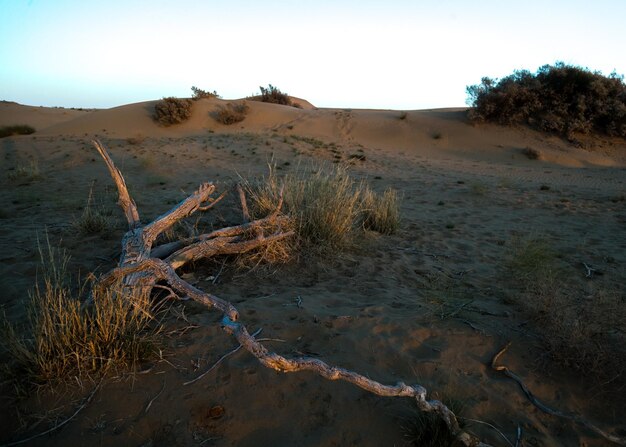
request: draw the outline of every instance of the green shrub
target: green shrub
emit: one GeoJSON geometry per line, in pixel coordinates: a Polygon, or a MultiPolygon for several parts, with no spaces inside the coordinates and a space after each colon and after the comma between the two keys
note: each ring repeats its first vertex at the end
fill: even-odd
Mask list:
{"type": "Polygon", "coordinates": [[[603,133],[612,136],[626,137],[626,85],[623,81],[623,77],[613,73],[608,76],[582,68],[558,62],[554,65],[546,65],[539,68],[536,73],[521,70],[499,80],[484,77],[479,85],[467,86],[468,102],[473,108],[469,112],[470,119],[477,122],[486,121],[505,125],[526,124],[539,130],[556,133],[572,138],[577,134],[603,133]]]}
{"type": "Polygon", "coordinates": [[[236,104],[229,103],[225,106],[219,106],[218,108],[212,115],[215,120],[223,124],[227,125],[231,125],[240,122],[244,120],[249,110],[249,106],[244,102],[239,103],[234,103],[236,104]]]}
{"type": "Polygon", "coordinates": [[[185,121],[191,117],[191,111],[192,103],[190,100],[171,97],[166,97],[156,103],[154,110],[153,119],[161,125],[168,126],[181,123],[185,121]]]}
{"type": "Polygon", "coordinates": [[[35,129],[31,126],[27,125],[14,125],[10,126],[4,126],[0,127],[0,138],[17,135],[26,135],[34,133],[35,129]]]}
{"type": "Polygon", "coordinates": [[[197,100],[205,98],[218,98],[220,97],[215,90],[213,92],[209,92],[194,86],[191,87],[192,93],[192,98],[193,100],[197,100]]]}

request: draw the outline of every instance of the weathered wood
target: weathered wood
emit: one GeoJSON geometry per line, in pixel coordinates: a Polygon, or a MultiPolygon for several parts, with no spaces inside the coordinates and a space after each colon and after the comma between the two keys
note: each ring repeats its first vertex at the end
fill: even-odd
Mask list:
{"type": "Polygon", "coordinates": [[[136,206],[131,198],[121,173],[115,166],[106,149],[100,142],[94,141],[95,146],[104,159],[115,182],[120,196],[120,203],[129,223],[129,230],[124,237],[119,266],[101,277],[96,287],[109,287],[121,279],[133,296],[147,297],[157,281],[164,281],[180,297],[188,297],[211,308],[215,308],[224,314],[222,325],[223,329],[234,336],[244,348],[258,359],[264,366],[282,372],[312,371],[329,380],[343,380],[379,396],[414,398],[420,410],[438,413],[461,446],[488,446],[460,429],[457,419],[453,412],[440,401],[426,399],[427,391],[420,385],[407,385],[401,381],[394,385],[385,385],[354,372],[330,365],[318,359],[309,357],[287,358],[268,350],[248,332],[245,326],[239,322],[239,314],[236,308],[229,302],[196,288],[179,277],[175,270],[192,261],[217,255],[243,253],[293,235],[293,231],[282,231],[288,226],[289,218],[280,215],[284,190],[280,191],[279,202],[275,210],[264,219],[251,221],[242,187],[238,188],[244,221],[242,225],[224,228],[193,238],[152,248],[157,237],[179,220],[196,212],[210,208],[222,198],[210,200],[215,188],[213,184],[205,183],[189,197],[145,227],[141,226],[136,206]],[[263,231],[271,227],[273,234],[266,236],[263,231]],[[256,236],[248,240],[245,236],[251,234],[256,236]]]}

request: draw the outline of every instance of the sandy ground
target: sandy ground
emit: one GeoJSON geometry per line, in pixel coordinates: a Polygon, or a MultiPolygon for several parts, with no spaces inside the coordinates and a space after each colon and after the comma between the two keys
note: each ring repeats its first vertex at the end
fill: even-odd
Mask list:
{"type": "MultiPolygon", "coordinates": [[[[515,237],[542,236],[551,242],[579,288],[607,287],[624,295],[626,253],[626,149],[623,143],[599,140],[586,150],[529,130],[468,125],[463,110],[397,111],[297,108],[251,102],[247,120],[231,127],[218,124],[209,115],[222,101],[215,99],[197,101],[190,121],[170,128],[157,127],[149,117],[153,101],[91,112],[36,108],[0,102],[0,124],[33,124],[36,134],[2,139],[0,165],[0,277],[1,303],[9,318],[19,322],[38,271],[37,239],[47,232],[53,244],[66,248],[72,257],[70,268],[74,274],[101,273],[115,266],[124,229],[121,212],[116,208],[114,185],[90,141],[95,135],[103,141],[123,173],[144,221],[151,220],[193,191],[201,181],[212,180],[222,189],[231,187],[237,178],[267,174],[267,163],[276,163],[281,174],[295,171],[299,164],[345,162],[354,178],[365,179],[379,192],[390,186],[401,192],[401,229],[390,237],[367,232],[354,248],[331,258],[248,272],[220,262],[201,266],[185,278],[236,305],[249,329],[263,328],[262,336],[281,340],[266,344],[284,355],[307,354],[362,373],[385,383],[420,383],[440,398],[463,402],[463,417],[489,422],[514,441],[518,424],[523,430],[523,446],[602,446],[608,443],[573,423],[548,416],[531,405],[515,383],[490,369],[489,360],[507,340],[514,343],[503,359],[546,404],[580,414],[609,430],[626,430],[624,389],[588,377],[547,360],[535,326],[517,305],[503,265],[515,237]],[[78,236],[72,225],[87,202],[91,187],[96,202],[110,211],[115,220],[113,231],[104,235],[78,236]],[[31,166],[41,171],[38,179],[12,178],[18,168],[31,166]],[[603,271],[602,277],[586,279],[583,261],[603,271]],[[530,160],[521,152],[528,147],[541,151],[542,160],[530,160]],[[210,278],[221,272],[215,285],[210,278]]],[[[105,381],[91,403],[61,430],[29,445],[230,446],[402,446],[408,443],[404,429],[415,416],[410,400],[376,397],[345,383],[329,382],[310,373],[282,375],[266,369],[245,351],[235,354],[197,383],[184,386],[236,345],[219,327],[220,315],[189,301],[173,306],[179,318],[169,318],[163,358],[146,374],[119,373],[105,381]]],[[[7,395],[2,400],[1,440],[15,440],[50,427],[56,418],[70,413],[93,386],[86,382],[43,392],[14,407],[7,395]]],[[[208,216],[218,223],[237,223],[239,213],[233,195],[208,216]]],[[[493,445],[508,445],[491,427],[467,421],[467,429],[493,445]]]]}

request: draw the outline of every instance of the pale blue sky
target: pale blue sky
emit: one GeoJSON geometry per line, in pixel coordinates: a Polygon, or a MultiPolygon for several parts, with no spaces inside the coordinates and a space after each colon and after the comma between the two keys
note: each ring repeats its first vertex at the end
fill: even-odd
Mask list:
{"type": "Polygon", "coordinates": [[[536,0],[498,1],[424,0],[297,1],[209,0],[92,1],[84,0],[0,0],[0,98],[33,105],[80,107],[109,107],[167,96],[189,96],[191,85],[218,92],[226,98],[236,98],[258,93],[258,87],[270,83],[295,96],[302,97],[321,107],[417,109],[425,108],[465,106],[465,85],[479,83],[482,76],[502,77],[521,67],[535,71],[539,66],[559,60],[604,72],[626,73],[626,0],[536,0]]]}

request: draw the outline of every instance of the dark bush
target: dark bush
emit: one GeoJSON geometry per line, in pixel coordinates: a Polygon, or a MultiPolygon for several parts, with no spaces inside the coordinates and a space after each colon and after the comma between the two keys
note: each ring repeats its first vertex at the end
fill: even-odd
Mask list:
{"type": "Polygon", "coordinates": [[[496,80],[484,77],[478,85],[467,86],[468,102],[473,108],[469,112],[470,120],[478,122],[493,122],[504,125],[527,124],[539,130],[556,133],[572,138],[576,134],[602,133],[611,136],[626,137],[626,85],[623,81],[623,77],[613,73],[608,76],[587,69],[558,62],[554,65],[546,65],[539,68],[534,74],[526,70],[515,71],[512,75],[496,80]]]}
{"type": "Polygon", "coordinates": [[[27,125],[14,125],[10,126],[4,126],[0,127],[0,138],[17,135],[26,135],[34,133],[35,129],[31,126],[27,125]]]}
{"type": "Polygon", "coordinates": [[[153,116],[153,119],[163,126],[168,126],[180,123],[190,118],[192,102],[190,100],[171,97],[166,97],[156,103],[153,116]]]}
{"type": "Polygon", "coordinates": [[[236,103],[234,104],[230,103],[225,106],[220,106],[212,115],[215,120],[223,124],[228,125],[234,124],[243,121],[245,118],[250,107],[244,102],[240,103],[236,103]]]}
{"type": "Polygon", "coordinates": [[[260,86],[261,95],[257,97],[251,99],[257,100],[263,102],[283,105],[294,106],[288,94],[282,92],[276,87],[270,84],[267,88],[260,86]]]}
{"type": "Polygon", "coordinates": [[[212,92],[206,91],[197,87],[193,86],[191,87],[192,93],[192,98],[193,100],[197,100],[205,98],[218,98],[220,97],[215,90],[212,92]]]}

